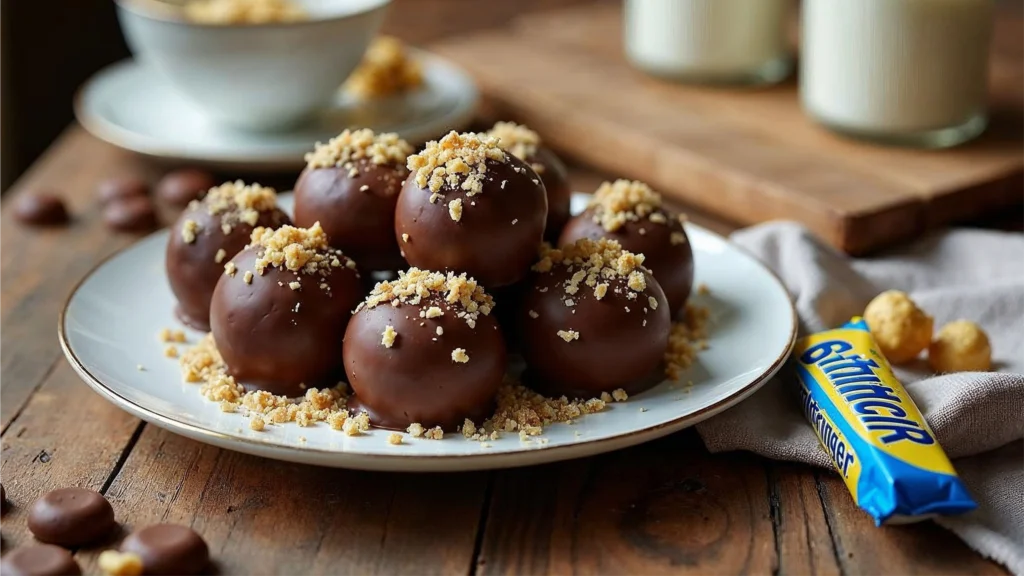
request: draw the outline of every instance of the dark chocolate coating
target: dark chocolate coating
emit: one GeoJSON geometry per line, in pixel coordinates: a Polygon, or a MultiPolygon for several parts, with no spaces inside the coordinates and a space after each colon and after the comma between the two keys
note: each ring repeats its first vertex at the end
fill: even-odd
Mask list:
{"type": "Polygon", "coordinates": [[[64,202],[59,196],[45,191],[33,191],[21,195],[17,200],[15,206],[15,217],[20,221],[26,224],[38,226],[61,225],[67,223],[69,218],[64,202]]]}
{"type": "Polygon", "coordinates": [[[147,196],[132,196],[115,200],[106,205],[103,212],[103,219],[108,228],[116,231],[131,232],[140,232],[152,230],[158,226],[157,216],[152,202],[147,196]]]}
{"type": "Polygon", "coordinates": [[[386,303],[372,308],[363,308],[353,316],[345,335],[344,348],[345,370],[358,402],[354,407],[368,412],[375,426],[403,430],[416,421],[426,427],[440,426],[451,431],[467,418],[479,423],[492,413],[496,393],[505,373],[506,353],[504,339],[493,316],[478,315],[475,328],[470,328],[465,319],[457,317],[455,311],[446,309],[442,296],[434,295],[418,305],[403,303],[396,307],[386,303]],[[388,325],[392,325],[398,336],[390,349],[382,345],[382,335],[388,325]],[[444,316],[428,319],[419,317],[420,311],[436,305],[445,311],[444,316]],[[470,359],[460,364],[452,359],[452,351],[462,347],[470,359]],[[438,325],[444,330],[440,336],[436,332],[438,325]]]}
{"type": "Polygon", "coordinates": [[[222,275],[214,291],[210,310],[211,332],[230,374],[246,386],[292,397],[304,395],[306,388],[334,386],[343,376],[341,352],[345,330],[354,309],[364,297],[359,273],[344,266],[334,268],[329,276],[301,274],[268,266],[262,276],[254,272],[257,249],[250,246],[231,259],[238,269],[234,276],[222,275]],[[251,285],[244,282],[245,271],[254,271],[251,285]],[[293,291],[288,284],[298,280],[302,288],[293,291]],[[329,291],[319,288],[321,282],[328,283],[329,291]]]}
{"type": "MultiPolygon", "coordinates": [[[[184,210],[171,229],[166,252],[165,264],[169,284],[178,301],[177,316],[183,322],[193,328],[206,331],[210,330],[210,302],[217,283],[224,274],[224,265],[249,243],[253,227],[241,221],[226,236],[221,228],[222,214],[210,215],[208,205],[197,203],[184,210]],[[200,226],[193,243],[186,243],[182,237],[182,228],[186,220],[194,220],[200,226]],[[216,262],[216,255],[220,249],[225,250],[225,256],[220,263],[216,262]]],[[[256,225],[274,228],[291,223],[286,214],[277,208],[271,211],[261,213],[256,225]]]]}
{"type": "Polygon", "coordinates": [[[543,236],[547,212],[547,199],[543,184],[531,167],[509,153],[505,163],[488,159],[482,192],[473,196],[446,186],[441,191],[445,196],[434,204],[429,202],[432,192],[418,187],[413,174],[404,184],[396,210],[395,232],[407,262],[413,266],[429,270],[465,272],[489,289],[510,285],[523,278],[534,261],[543,236]],[[450,218],[448,203],[460,197],[463,204],[462,216],[458,223],[450,218]],[[402,240],[402,234],[409,234],[408,243],[402,240]]]}
{"type": "Polygon", "coordinates": [[[203,573],[209,566],[210,560],[208,547],[202,537],[189,527],[165,523],[149,525],[129,535],[120,546],[121,552],[137,554],[142,560],[144,575],[193,575],[203,573]]]}
{"type": "Polygon", "coordinates": [[[20,547],[4,555],[0,567],[0,572],[5,576],[77,576],[82,574],[80,567],[72,556],[70,552],[60,547],[48,544],[30,545],[20,547]]]}
{"type": "Polygon", "coordinates": [[[172,206],[184,208],[193,200],[201,199],[209,189],[217,185],[217,183],[212,175],[202,170],[186,168],[170,172],[159,181],[156,187],[156,194],[159,199],[172,206]]]}
{"type": "Polygon", "coordinates": [[[571,217],[570,206],[572,191],[568,176],[568,170],[563,162],[549,149],[543,146],[538,148],[535,154],[527,159],[528,163],[541,165],[542,169],[538,173],[545,187],[548,204],[548,213],[545,231],[545,240],[555,243],[559,237],[563,228],[571,217]]]}
{"type": "Polygon", "coordinates": [[[614,232],[606,231],[600,223],[593,220],[593,209],[589,209],[569,221],[559,240],[559,246],[570,244],[581,238],[599,239],[603,237],[617,240],[624,250],[645,256],[644,266],[651,270],[664,291],[673,314],[682,309],[691,292],[694,277],[693,254],[689,241],[673,245],[670,239],[672,232],[686,233],[674,212],[662,211],[666,218],[666,223],[654,223],[645,218],[635,221],[628,221],[614,232]],[[639,234],[642,228],[645,234],[639,234]]]}
{"type": "Polygon", "coordinates": [[[651,377],[661,365],[671,329],[671,318],[664,293],[653,276],[645,272],[647,288],[634,299],[628,299],[629,289],[624,278],[610,279],[607,294],[600,300],[596,299],[593,288],[581,283],[576,295],[565,295],[563,285],[574,273],[557,264],[549,273],[531,273],[517,315],[517,325],[522,338],[521,350],[530,372],[525,382],[546,393],[574,397],[591,397],[620,388],[636,393],[662,379],[651,377]],[[574,330],[579,333],[579,339],[567,342],[557,334],[562,330],[574,330]],[[650,309],[648,296],[653,296],[658,302],[657,309],[650,309]],[[571,308],[564,303],[569,297],[576,303],[571,308]],[[536,311],[537,319],[528,313],[536,311]]]}
{"type": "Polygon", "coordinates": [[[349,177],[349,169],[342,167],[304,169],[295,186],[295,221],[297,226],[309,227],[319,220],[333,247],[339,248],[358,263],[361,269],[368,271],[405,269],[405,263],[401,256],[394,232],[395,209],[403,183],[409,171],[402,165],[375,165],[367,161],[359,161],[354,164],[359,174],[349,177]]]}
{"type": "Polygon", "coordinates": [[[93,490],[73,487],[53,490],[45,494],[33,503],[28,515],[27,524],[29,529],[39,541],[66,547],[77,547],[99,540],[109,535],[116,526],[113,508],[103,495],[93,490]]]}
{"type": "Polygon", "coordinates": [[[97,197],[101,204],[105,205],[113,201],[133,197],[144,197],[149,195],[149,184],[144,180],[135,176],[122,176],[110,178],[101,182],[97,188],[97,197]]]}

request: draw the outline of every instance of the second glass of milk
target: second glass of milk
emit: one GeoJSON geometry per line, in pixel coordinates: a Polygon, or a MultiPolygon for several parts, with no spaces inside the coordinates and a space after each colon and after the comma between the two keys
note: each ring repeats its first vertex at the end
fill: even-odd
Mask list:
{"type": "Polygon", "coordinates": [[[945,147],[959,144],[980,134],[985,128],[989,46],[993,15],[993,0],[804,0],[803,9],[800,81],[801,101],[807,113],[827,127],[849,135],[887,143],[926,147],[945,147]]]}

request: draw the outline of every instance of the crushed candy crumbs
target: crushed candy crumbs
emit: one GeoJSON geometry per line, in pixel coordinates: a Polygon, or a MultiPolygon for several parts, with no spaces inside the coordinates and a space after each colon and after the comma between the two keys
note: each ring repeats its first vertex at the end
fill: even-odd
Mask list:
{"type": "Polygon", "coordinates": [[[451,356],[452,360],[457,363],[465,363],[469,362],[469,357],[464,348],[457,348],[452,351],[451,356]]]}
{"type": "Polygon", "coordinates": [[[574,330],[561,330],[557,332],[558,336],[566,342],[571,342],[579,339],[579,333],[574,330]]]}
{"type": "Polygon", "coordinates": [[[443,188],[464,190],[469,197],[482,192],[487,161],[507,162],[506,154],[497,144],[497,139],[492,136],[469,133],[460,134],[452,130],[439,141],[429,141],[422,152],[408,156],[407,165],[416,184],[421,188],[430,190],[433,194],[441,196],[443,188]]]}
{"type": "Polygon", "coordinates": [[[395,342],[397,337],[397,333],[392,325],[387,325],[382,335],[382,345],[386,348],[392,348],[395,342]]]}
{"type": "MultiPolygon", "coordinates": [[[[594,223],[598,223],[607,231],[612,232],[617,230],[628,222],[635,222],[645,219],[655,224],[668,225],[670,221],[662,207],[662,197],[643,182],[620,179],[613,182],[603,182],[595,192],[588,205],[588,209],[592,211],[594,223]]],[[[677,234],[685,240],[685,236],[679,231],[669,236],[673,244],[679,243],[674,239],[677,234]]]]}
{"type": "Polygon", "coordinates": [[[415,306],[423,304],[425,300],[430,299],[431,306],[421,313],[421,317],[429,319],[444,315],[446,310],[465,321],[471,328],[475,328],[477,319],[482,315],[489,315],[494,305],[493,298],[473,279],[464,274],[429,272],[414,268],[400,272],[397,280],[385,281],[377,283],[365,301],[357,307],[356,312],[364,307],[371,308],[384,304],[395,306],[406,304],[415,306]]]}
{"type": "Polygon", "coordinates": [[[387,442],[392,445],[399,445],[403,444],[403,437],[401,433],[393,432],[388,434],[387,438],[387,442]]]}
{"type": "Polygon", "coordinates": [[[356,162],[367,162],[377,165],[391,164],[400,166],[405,163],[408,156],[413,150],[409,144],[394,133],[375,134],[371,129],[350,130],[346,129],[339,135],[329,140],[326,144],[316,143],[313,152],[307,153],[304,158],[309,168],[315,169],[319,168],[342,167],[355,170],[356,162]]]}
{"type": "Polygon", "coordinates": [[[255,226],[259,220],[261,214],[275,210],[277,206],[277,197],[274,189],[255,183],[246,185],[241,179],[211,188],[201,200],[193,200],[189,205],[190,209],[197,210],[204,206],[210,215],[219,215],[222,231],[225,235],[230,234],[235,227],[244,224],[251,226],[255,226]]]}
{"type": "Polygon", "coordinates": [[[416,59],[411,57],[402,42],[396,38],[382,35],[375,38],[368,48],[361,62],[345,82],[344,89],[354,95],[364,99],[378,98],[414,89],[423,84],[423,72],[420,64],[416,59]]]}
{"type": "MultiPolygon", "coordinates": [[[[498,146],[525,162],[531,162],[541,144],[540,136],[534,131],[525,126],[510,122],[497,122],[487,133],[498,139],[498,146]]],[[[536,164],[531,167],[538,173],[543,172],[543,166],[536,164]]]]}

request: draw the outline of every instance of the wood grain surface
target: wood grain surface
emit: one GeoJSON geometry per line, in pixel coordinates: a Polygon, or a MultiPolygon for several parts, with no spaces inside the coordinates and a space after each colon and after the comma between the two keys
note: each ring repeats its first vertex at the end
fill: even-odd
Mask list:
{"type": "MultiPolygon", "coordinates": [[[[163,169],[95,139],[73,125],[0,202],[0,422],[2,426],[0,476],[11,504],[0,524],[2,552],[33,542],[24,522],[29,506],[36,497],[57,487],[88,486],[107,495],[125,532],[161,520],[191,525],[208,540],[219,574],[708,574],[712,573],[805,574],[1002,573],[1001,568],[977,556],[949,534],[930,524],[878,529],[853,504],[840,481],[829,472],[791,464],[772,462],[744,453],[710,455],[692,429],[631,449],[591,458],[524,469],[462,474],[409,475],[333,470],[267,460],[206,446],[144,423],[110,405],[78,379],[62,356],[56,338],[56,318],[72,286],[104,257],[138,239],[105,230],[92,194],[102,178],[135,173],[154,182],[163,169]],[[21,196],[44,186],[64,196],[75,219],[67,228],[30,229],[12,219],[13,204],[21,196]]],[[[468,1],[399,1],[406,8],[388,29],[422,41],[438,37],[437,32],[503,24],[513,11],[508,6],[467,16],[468,1]]],[[[86,574],[97,574],[97,553],[118,543],[124,531],[105,543],[75,552],[86,574]]],[[[574,167],[571,176],[577,189],[590,189],[613,175],[574,167]]],[[[733,226],[686,205],[696,222],[726,234],[733,226]]],[[[296,174],[281,174],[269,181],[286,188],[296,174]]],[[[530,2],[530,6],[566,2],[530,2]]]]}
{"type": "Polygon", "coordinates": [[[431,47],[469,68],[493,107],[534,127],[557,149],[595,167],[646,181],[667,194],[743,224],[783,218],[797,220],[840,249],[857,254],[915,236],[927,229],[1021,203],[1024,186],[1024,129],[1024,50],[1019,46],[1024,20],[1015,14],[1004,15],[997,26],[992,58],[991,93],[992,126],[982,137],[965,146],[936,153],[870,145],[834,136],[810,120],[800,108],[793,77],[778,86],[755,89],[689,86],[656,80],[637,71],[626,62],[621,43],[621,4],[604,3],[522,16],[503,29],[445,40],[431,47]]]}

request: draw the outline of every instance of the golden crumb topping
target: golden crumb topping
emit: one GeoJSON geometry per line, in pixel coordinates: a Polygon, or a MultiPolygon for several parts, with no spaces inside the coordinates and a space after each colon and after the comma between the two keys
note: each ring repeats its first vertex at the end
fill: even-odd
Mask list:
{"type": "MultiPolygon", "coordinates": [[[[497,145],[497,139],[491,136],[469,133],[459,134],[453,130],[439,141],[430,141],[422,152],[408,156],[407,166],[413,172],[416,184],[422,188],[428,189],[436,195],[443,196],[442,188],[446,186],[452,189],[462,189],[470,196],[481,193],[487,169],[486,161],[507,162],[506,153],[497,145]]],[[[432,195],[431,202],[435,201],[432,195]]]]}
{"type": "Polygon", "coordinates": [[[402,42],[396,38],[388,36],[378,36],[369,46],[360,64],[345,82],[344,89],[350,93],[365,99],[387,96],[419,87],[423,82],[422,70],[419,62],[411,57],[402,42]]]}
{"type": "Polygon", "coordinates": [[[386,348],[392,348],[397,338],[397,333],[392,325],[387,325],[382,335],[382,345],[386,348]]]}
{"type": "Polygon", "coordinates": [[[511,122],[498,122],[486,133],[498,139],[498,146],[525,162],[530,162],[537,152],[538,147],[542,144],[540,138],[536,132],[522,125],[511,122]]]}
{"type": "Polygon", "coordinates": [[[465,274],[456,275],[450,271],[446,274],[421,270],[417,268],[411,268],[399,274],[398,280],[378,282],[365,301],[358,306],[357,311],[363,307],[372,308],[382,304],[397,306],[403,303],[415,306],[425,304],[427,299],[431,299],[431,305],[420,312],[422,318],[434,318],[444,315],[447,311],[464,320],[473,328],[480,314],[489,315],[494,305],[493,300],[476,281],[465,274]]]}
{"type": "Polygon", "coordinates": [[[605,182],[598,187],[587,207],[592,210],[594,222],[599,223],[605,230],[610,232],[618,230],[627,222],[646,219],[655,224],[668,224],[669,220],[662,208],[662,197],[643,182],[620,179],[613,182],[605,182]]]}
{"type": "Polygon", "coordinates": [[[389,164],[402,165],[413,150],[409,144],[394,133],[375,134],[371,129],[351,130],[347,129],[324,144],[317,142],[313,152],[307,153],[304,158],[309,168],[345,167],[354,170],[354,162],[362,160],[378,165],[389,164]]]}
{"type": "Polygon", "coordinates": [[[318,221],[308,228],[299,228],[287,225],[275,230],[269,228],[259,227],[253,230],[249,246],[259,248],[258,256],[255,263],[255,271],[262,276],[268,266],[299,273],[326,276],[330,274],[332,269],[343,266],[354,269],[356,264],[337,250],[330,248],[327,236],[318,221]]]}
{"type": "Polygon", "coordinates": [[[303,8],[292,0],[194,0],[184,5],[184,12],[187,19],[197,23],[221,25],[246,24],[261,24],[283,22],[292,22],[306,20],[309,16],[303,8]]]}
{"type": "Polygon", "coordinates": [[[687,304],[684,309],[682,321],[672,323],[668,346],[664,356],[665,362],[665,374],[669,379],[676,380],[692,363],[699,351],[707,348],[709,309],[691,304],[687,304]]]}
{"type": "Polygon", "coordinates": [[[469,361],[469,357],[465,349],[461,348],[456,348],[452,351],[451,356],[452,360],[457,363],[466,363],[469,361]]]}
{"type": "MultiPolygon", "coordinates": [[[[189,207],[196,210],[200,206],[205,206],[209,214],[220,216],[222,232],[227,235],[237,226],[244,223],[250,226],[255,226],[259,219],[261,214],[275,210],[277,206],[277,199],[275,190],[256,183],[248,185],[241,180],[228,182],[210,189],[202,200],[193,200],[189,207]]],[[[197,226],[193,233],[199,231],[197,226]]]]}

